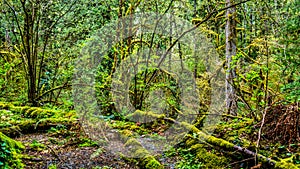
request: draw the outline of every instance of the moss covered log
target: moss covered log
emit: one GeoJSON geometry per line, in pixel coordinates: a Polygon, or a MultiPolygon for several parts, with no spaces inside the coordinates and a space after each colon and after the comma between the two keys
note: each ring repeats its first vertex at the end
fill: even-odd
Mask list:
{"type": "Polygon", "coordinates": [[[8,110],[12,112],[13,113],[19,114],[23,116],[23,118],[41,119],[44,118],[55,117],[59,117],[74,118],[75,116],[75,111],[66,112],[66,111],[59,110],[45,109],[37,107],[21,106],[16,106],[10,103],[0,102],[0,110],[8,110]]]}
{"type": "Polygon", "coordinates": [[[164,168],[162,164],[150,153],[143,147],[139,141],[132,137],[133,136],[131,131],[129,130],[123,130],[121,133],[121,139],[124,143],[124,145],[127,150],[128,155],[132,157],[130,158],[124,157],[126,161],[127,160],[133,160],[137,161],[138,165],[142,168],[149,169],[154,169],[152,168],[158,169],[162,169],[164,168]]]}
{"type": "Polygon", "coordinates": [[[138,164],[141,168],[150,169],[154,169],[152,168],[159,169],[163,169],[164,168],[163,165],[161,165],[159,161],[157,161],[155,157],[148,152],[135,138],[129,138],[124,145],[126,145],[125,146],[130,154],[131,155],[134,157],[140,159],[138,160],[138,164]]]}
{"type": "Polygon", "coordinates": [[[135,112],[130,114],[125,117],[128,119],[135,119],[133,120],[138,121],[142,123],[146,123],[150,121],[161,119],[164,119],[165,117],[165,115],[163,114],[157,114],[153,112],[149,111],[144,111],[136,110],[135,112]]]}
{"type": "MultiPolygon", "coordinates": [[[[182,122],[184,123],[181,123],[182,126],[188,129],[197,135],[197,139],[203,141],[205,141],[210,144],[216,146],[229,150],[237,150],[241,152],[252,156],[256,156],[260,162],[261,161],[263,163],[269,163],[267,164],[272,165],[276,168],[281,169],[296,169],[300,167],[300,165],[296,165],[292,163],[287,159],[280,159],[276,161],[260,154],[256,154],[256,153],[245,148],[235,145],[234,144],[222,139],[214,137],[215,136],[205,134],[205,133],[197,128],[193,125],[186,123],[182,122]]],[[[186,143],[188,147],[189,146],[192,146],[197,142],[192,139],[188,139],[186,143]]]]}
{"type": "Polygon", "coordinates": [[[47,130],[58,125],[63,125],[69,128],[77,124],[78,122],[76,119],[75,112],[69,112],[57,110],[43,109],[38,107],[20,106],[14,105],[10,103],[6,103],[0,102],[0,116],[1,120],[0,127],[0,132],[1,132],[11,137],[15,137],[24,134],[47,130]]]}
{"type": "Polygon", "coordinates": [[[76,121],[68,119],[59,119],[47,118],[49,119],[44,119],[41,121],[24,121],[19,124],[18,124],[8,127],[0,129],[0,133],[1,132],[13,138],[19,136],[23,134],[28,134],[38,132],[45,131],[57,126],[63,125],[68,129],[72,127],[73,126],[78,124],[76,121]]]}

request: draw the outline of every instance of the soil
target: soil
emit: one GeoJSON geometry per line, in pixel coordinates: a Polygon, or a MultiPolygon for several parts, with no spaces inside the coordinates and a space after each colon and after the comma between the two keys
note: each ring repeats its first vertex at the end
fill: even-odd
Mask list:
{"type": "Polygon", "coordinates": [[[135,169],[139,168],[134,164],[124,161],[123,159],[108,151],[102,150],[101,147],[94,146],[90,147],[78,147],[78,140],[74,139],[72,140],[68,140],[60,135],[55,135],[47,133],[36,133],[34,134],[27,134],[15,139],[22,142],[26,147],[23,153],[28,156],[23,161],[26,169],[47,169],[51,165],[56,165],[57,168],[66,169],[75,169],[80,168],[89,169],[99,167],[103,167],[121,169],[135,169]],[[42,149],[33,148],[32,145],[33,140],[46,146],[42,149]],[[100,150],[102,151],[99,154],[95,155],[94,154],[96,152],[100,150]],[[95,157],[92,158],[93,154],[95,157]]]}

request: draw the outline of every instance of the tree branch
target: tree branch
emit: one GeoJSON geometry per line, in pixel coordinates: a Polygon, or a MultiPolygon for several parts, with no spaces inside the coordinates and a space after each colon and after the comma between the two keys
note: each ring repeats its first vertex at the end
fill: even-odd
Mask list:
{"type": "Polygon", "coordinates": [[[57,86],[53,88],[46,91],[38,96],[37,96],[36,100],[39,100],[40,99],[47,94],[56,90],[62,89],[65,88],[73,86],[70,84],[64,83],[66,84],[60,85],[62,86],[57,86]]]}
{"type": "MultiPolygon", "coordinates": [[[[159,68],[165,59],[166,57],[174,46],[175,46],[177,42],[187,34],[190,32],[191,32],[196,29],[201,25],[209,20],[213,15],[225,10],[239,5],[247,2],[251,0],[246,0],[241,2],[240,2],[218,10],[216,10],[216,8],[210,13],[201,21],[196,24],[195,26],[184,32],[174,41],[164,54],[160,59],[158,64],[157,67],[158,68],[159,68]]],[[[146,85],[146,87],[149,83],[154,77],[157,72],[156,70],[155,70],[151,77],[146,85]]]]}

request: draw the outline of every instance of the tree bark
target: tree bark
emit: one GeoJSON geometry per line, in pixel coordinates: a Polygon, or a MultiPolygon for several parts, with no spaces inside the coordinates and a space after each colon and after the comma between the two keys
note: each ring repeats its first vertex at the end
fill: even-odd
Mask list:
{"type": "MultiPolygon", "coordinates": [[[[236,10],[235,6],[231,7],[226,10],[226,20],[227,18],[225,30],[226,40],[226,54],[225,52],[226,58],[226,64],[227,68],[226,75],[226,107],[229,113],[233,115],[236,115],[237,111],[236,97],[236,93],[233,85],[234,81],[233,81],[236,76],[235,69],[232,64],[232,57],[236,55],[236,19],[235,21],[236,10]]],[[[226,0],[226,7],[228,7],[232,5],[233,4],[230,0],[226,0]]]]}

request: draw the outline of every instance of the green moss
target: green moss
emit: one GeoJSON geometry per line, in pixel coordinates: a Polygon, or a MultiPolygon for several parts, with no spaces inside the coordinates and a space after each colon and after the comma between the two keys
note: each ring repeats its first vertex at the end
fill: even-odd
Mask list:
{"type": "Polygon", "coordinates": [[[125,142],[131,137],[129,136],[133,136],[133,132],[129,130],[124,130],[120,131],[120,139],[124,142],[125,142]]]}
{"type": "Polygon", "coordinates": [[[282,169],[299,169],[300,167],[300,165],[293,164],[293,155],[292,157],[280,160],[281,161],[276,163],[275,168],[282,169]]]}
{"type": "Polygon", "coordinates": [[[202,167],[207,168],[223,168],[228,164],[229,160],[226,158],[220,155],[212,153],[213,152],[208,152],[205,148],[203,144],[196,144],[192,146],[191,146],[189,150],[189,152],[191,152],[195,153],[198,160],[202,162],[204,166],[202,167]]]}
{"type": "Polygon", "coordinates": [[[0,132],[0,168],[23,168],[24,166],[21,161],[21,154],[18,154],[25,148],[21,143],[10,138],[0,132]]]}
{"type": "Polygon", "coordinates": [[[300,166],[297,166],[291,163],[288,163],[284,161],[280,161],[282,162],[277,162],[275,166],[276,169],[299,169],[300,166]]]}
{"type": "MultiPolygon", "coordinates": [[[[190,138],[185,141],[187,142],[185,142],[187,147],[189,147],[193,145],[194,143],[195,145],[196,140],[191,138],[190,138]]],[[[192,137],[192,136],[191,135],[191,137],[192,137]]]]}
{"type": "Polygon", "coordinates": [[[126,147],[130,147],[128,146],[132,147],[133,146],[138,147],[142,147],[141,143],[137,141],[137,140],[133,138],[129,138],[124,145],[126,147]]]}
{"type": "Polygon", "coordinates": [[[15,106],[9,103],[6,103],[0,102],[0,109],[4,109],[12,111],[13,113],[20,114],[27,118],[31,118],[35,119],[35,118],[39,119],[53,117],[74,117],[76,113],[73,111],[68,112],[62,111],[57,110],[45,109],[38,107],[20,106],[15,106]]]}
{"type": "Polygon", "coordinates": [[[31,144],[30,143],[30,148],[31,148],[37,151],[40,151],[46,148],[47,147],[43,144],[38,142],[37,140],[33,140],[31,144]]]}
{"type": "Polygon", "coordinates": [[[30,130],[32,127],[33,126],[35,125],[36,121],[31,119],[27,119],[23,121],[19,121],[18,123],[14,124],[19,127],[20,131],[22,130],[27,131],[25,130],[30,130]]]}
{"type": "Polygon", "coordinates": [[[8,143],[9,146],[13,148],[23,150],[25,148],[23,144],[8,137],[2,133],[0,131],[0,140],[5,141],[7,143],[8,143]]]}
{"type": "Polygon", "coordinates": [[[228,163],[229,161],[230,160],[220,155],[218,155],[208,152],[204,149],[198,149],[197,155],[196,156],[199,160],[200,161],[204,163],[206,169],[207,168],[216,168],[214,169],[220,168],[224,168],[228,163]]]}
{"type": "Polygon", "coordinates": [[[138,162],[140,167],[143,168],[147,169],[151,169],[155,168],[156,169],[163,168],[163,166],[142,146],[140,142],[133,138],[129,138],[126,142],[124,146],[127,147],[133,157],[137,157],[139,158],[139,162],[138,162]]]}
{"type": "Polygon", "coordinates": [[[223,139],[229,141],[227,142],[238,144],[246,148],[252,147],[254,144],[253,142],[249,141],[248,137],[251,136],[254,131],[252,125],[253,125],[253,121],[254,120],[245,118],[246,119],[238,120],[234,120],[227,123],[223,123],[218,125],[215,131],[215,133],[222,133],[222,137],[223,139]]]}
{"type": "Polygon", "coordinates": [[[10,103],[8,103],[0,102],[0,108],[3,109],[9,110],[11,108],[9,107],[13,107],[14,106],[10,103]]]}
{"type": "Polygon", "coordinates": [[[201,144],[196,144],[190,147],[191,152],[192,151],[197,151],[197,149],[199,149],[203,148],[203,145],[201,144]]]}
{"type": "Polygon", "coordinates": [[[144,111],[136,110],[135,112],[130,114],[125,117],[128,119],[134,119],[135,121],[144,122],[149,121],[153,121],[153,119],[161,119],[165,118],[165,115],[163,114],[157,114],[153,112],[149,111],[144,111]]]}
{"type": "MultiPolygon", "coordinates": [[[[30,107],[32,108],[27,109],[24,114],[25,117],[32,118],[46,118],[51,117],[59,113],[59,112],[55,110],[51,110],[34,107],[30,107]]],[[[65,114],[61,112],[60,111],[61,115],[59,116],[63,116],[65,114]]]]}
{"type": "MultiPolygon", "coordinates": [[[[215,136],[208,135],[204,133],[195,127],[189,124],[182,124],[185,126],[195,133],[196,133],[197,138],[194,138],[202,141],[206,141],[207,143],[221,147],[227,149],[233,149],[235,145],[232,143],[231,143],[228,141],[214,137],[215,136]]],[[[203,156],[202,154],[207,154],[205,155],[209,157],[206,157],[202,160],[205,161],[205,159],[211,159],[204,165],[209,165],[210,160],[212,162],[214,162],[210,164],[212,164],[216,163],[221,164],[216,161],[212,160],[215,158],[214,155],[210,154],[208,154],[208,152],[203,149],[202,150],[200,145],[190,145],[193,144],[193,137],[191,135],[187,135],[191,138],[190,139],[187,139],[186,144],[187,145],[193,148],[191,149],[197,149],[197,156],[200,160],[203,156]]],[[[276,168],[298,168],[298,166],[293,164],[292,161],[292,157],[278,162],[271,160],[272,163],[276,163],[276,168]]],[[[260,155],[257,155],[262,157],[263,158],[259,158],[261,162],[268,163],[271,162],[267,158],[260,155]]],[[[222,165],[226,160],[222,159],[221,161],[222,165]]],[[[248,144],[250,145],[251,143],[249,142],[248,144]]]]}
{"type": "Polygon", "coordinates": [[[114,122],[114,123],[110,125],[112,128],[116,129],[127,130],[127,133],[131,133],[128,135],[131,136],[133,131],[134,132],[135,132],[141,135],[145,133],[150,133],[151,131],[149,130],[136,125],[135,123],[131,122],[115,121],[114,122]]]}
{"type": "Polygon", "coordinates": [[[9,110],[11,110],[15,113],[21,114],[25,114],[25,112],[29,109],[31,108],[28,106],[17,106],[15,107],[11,107],[11,109],[9,110]]]}
{"type": "Polygon", "coordinates": [[[137,146],[139,147],[135,147],[137,148],[135,152],[134,151],[134,156],[137,157],[146,157],[150,154],[149,153],[147,150],[140,146],[137,146]]]}
{"type": "Polygon", "coordinates": [[[156,159],[152,157],[151,159],[150,156],[148,160],[145,161],[148,161],[146,165],[145,166],[146,169],[163,169],[164,168],[156,159]]]}
{"type": "Polygon", "coordinates": [[[99,145],[97,142],[87,138],[80,138],[81,143],[77,146],[80,147],[98,147],[99,145]]]}

